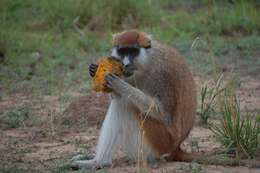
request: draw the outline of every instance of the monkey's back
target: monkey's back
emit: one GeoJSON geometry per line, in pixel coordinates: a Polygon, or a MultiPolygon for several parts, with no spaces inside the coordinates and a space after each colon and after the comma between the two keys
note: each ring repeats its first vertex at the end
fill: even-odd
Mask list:
{"type": "MultiPolygon", "coordinates": [[[[148,75],[143,83],[142,87],[147,94],[160,101],[164,112],[162,119],[167,120],[163,122],[150,117],[145,120],[144,128],[146,140],[159,155],[167,153],[175,154],[173,153],[178,150],[180,145],[189,133],[194,123],[196,107],[196,89],[192,74],[186,64],[184,58],[180,55],[176,49],[156,43],[158,50],[161,55],[161,59],[155,59],[150,66],[155,68],[147,70],[148,75]]],[[[155,56],[150,58],[156,58],[155,56]]]]}

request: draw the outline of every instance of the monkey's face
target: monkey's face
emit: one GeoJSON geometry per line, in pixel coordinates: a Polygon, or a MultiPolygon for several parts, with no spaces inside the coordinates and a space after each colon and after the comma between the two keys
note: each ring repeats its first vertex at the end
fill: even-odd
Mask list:
{"type": "Polygon", "coordinates": [[[151,41],[150,39],[145,33],[139,32],[135,30],[129,30],[131,31],[126,31],[122,33],[120,33],[114,36],[113,41],[114,46],[112,50],[112,56],[116,58],[121,61],[124,67],[124,73],[125,77],[129,77],[133,75],[135,72],[139,70],[141,66],[143,61],[146,57],[146,52],[151,46],[151,41]]]}
{"type": "Polygon", "coordinates": [[[125,77],[129,77],[133,75],[135,71],[137,71],[140,66],[139,61],[141,59],[145,56],[145,48],[141,48],[137,46],[118,46],[112,49],[112,56],[116,58],[122,62],[124,69],[124,75],[125,77]]]}

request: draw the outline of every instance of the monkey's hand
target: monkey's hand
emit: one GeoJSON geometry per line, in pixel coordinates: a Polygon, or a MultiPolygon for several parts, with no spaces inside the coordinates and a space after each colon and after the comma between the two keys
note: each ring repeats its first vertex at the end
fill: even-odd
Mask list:
{"type": "Polygon", "coordinates": [[[149,115],[155,118],[162,120],[162,110],[160,104],[160,102],[156,99],[149,96],[139,89],[134,87],[117,76],[113,74],[108,74],[105,78],[105,79],[107,83],[107,87],[111,88],[115,93],[125,98],[130,100],[140,111],[146,115],[149,115]]]}
{"type": "Polygon", "coordinates": [[[90,64],[89,67],[89,73],[91,77],[94,77],[98,68],[98,65],[96,64],[90,64]]]}
{"type": "Polygon", "coordinates": [[[109,74],[105,76],[106,84],[107,87],[113,90],[116,94],[120,94],[120,96],[122,92],[121,91],[126,84],[130,85],[124,81],[116,75],[114,74],[109,73],[109,74]]]}

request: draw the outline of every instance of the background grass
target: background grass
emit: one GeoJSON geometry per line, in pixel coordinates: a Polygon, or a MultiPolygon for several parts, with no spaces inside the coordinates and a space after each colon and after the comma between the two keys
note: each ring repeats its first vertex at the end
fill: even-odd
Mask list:
{"type": "Polygon", "coordinates": [[[153,34],[155,38],[179,48],[181,52],[185,54],[188,60],[196,70],[211,73],[213,68],[210,56],[226,59],[228,55],[230,60],[239,56],[244,56],[240,59],[246,60],[246,64],[253,63],[259,66],[260,62],[254,53],[258,54],[260,42],[259,33],[260,28],[259,5],[258,1],[235,1],[231,4],[227,1],[189,1],[169,0],[160,2],[151,0],[130,0],[122,1],[118,0],[108,1],[99,0],[95,1],[87,0],[48,0],[36,2],[32,0],[23,1],[19,0],[10,1],[2,0],[0,4],[0,17],[1,21],[0,32],[0,50],[5,56],[4,60],[0,65],[0,77],[1,87],[6,91],[26,90],[48,94],[53,93],[57,89],[67,91],[88,91],[88,80],[87,67],[90,62],[101,56],[108,54],[110,46],[112,33],[129,28],[137,28],[153,34]],[[191,51],[191,44],[198,36],[199,40],[191,51]],[[81,30],[81,35],[77,30],[81,30]]]}

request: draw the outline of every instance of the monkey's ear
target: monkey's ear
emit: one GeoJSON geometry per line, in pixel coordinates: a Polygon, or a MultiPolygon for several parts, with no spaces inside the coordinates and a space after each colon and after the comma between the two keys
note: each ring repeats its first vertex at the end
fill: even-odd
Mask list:
{"type": "Polygon", "coordinates": [[[119,45],[119,34],[113,34],[112,37],[112,45],[114,46],[119,45]]]}
{"type": "Polygon", "coordinates": [[[147,34],[146,33],[146,37],[150,40],[152,40],[153,37],[151,36],[153,35],[147,34]]]}
{"type": "Polygon", "coordinates": [[[151,38],[152,40],[151,35],[149,35],[143,32],[140,32],[139,35],[138,40],[138,44],[142,47],[146,48],[150,48],[151,46],[151,38]]]}

